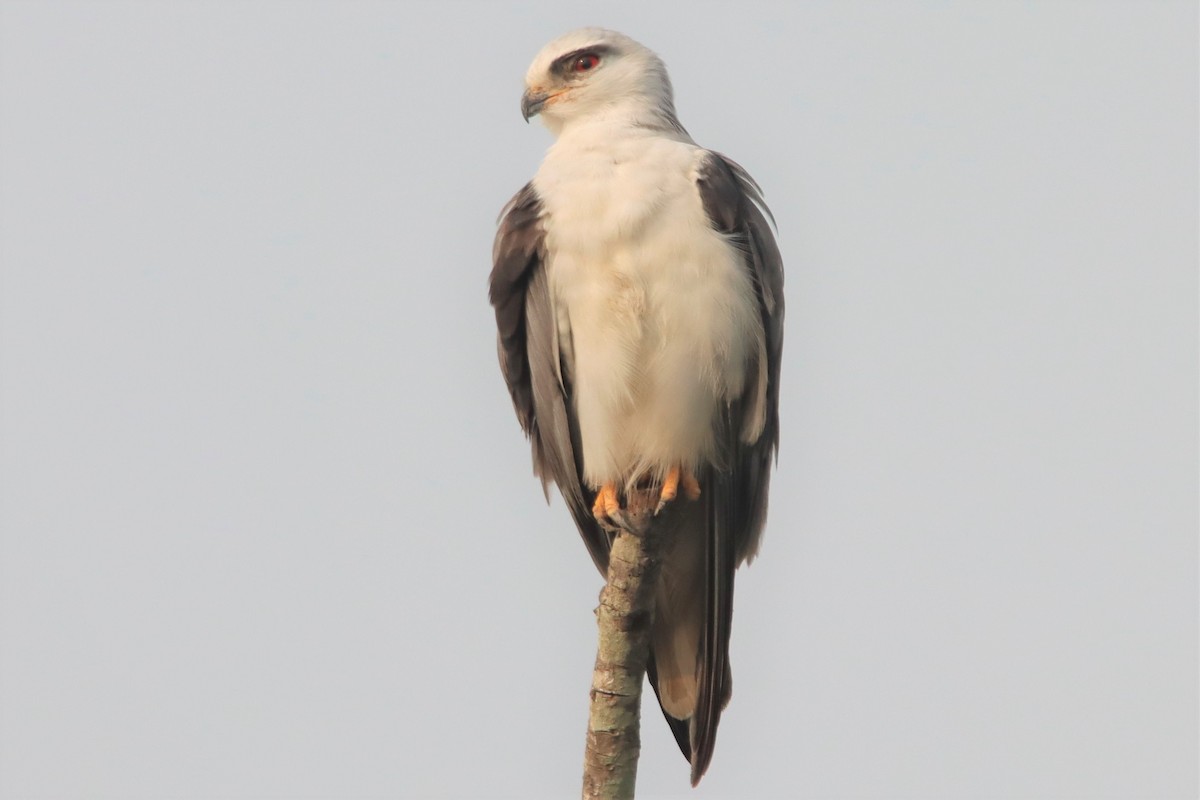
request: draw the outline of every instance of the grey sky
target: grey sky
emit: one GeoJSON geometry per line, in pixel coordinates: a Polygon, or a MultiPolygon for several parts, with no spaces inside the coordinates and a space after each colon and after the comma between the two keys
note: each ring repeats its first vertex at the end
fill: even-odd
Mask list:
{"type": "Polygon", "coordinates": [[[777,220],[788,273],[782,448],[762,557],[739,575],[732,656],[736,683],[711,770],[697,791],[656,709],[645,715],[641,797],[1194,798],[1197,790],[1197,15],[1195,3],[927,2],[688,6],[619,4],[181,3],[0,2],[0,796],[150,798],[569,797],[578,789],[599,580],[560,501],[546,508],[497,369],[486,281],[496,211],[533,173],[550,136],[519,118],[520,77],[545,40],[584,23],[618,28],[657,50],[671,68],[681,119],[696,139],[737,159],[761,181],[777,220]]]}

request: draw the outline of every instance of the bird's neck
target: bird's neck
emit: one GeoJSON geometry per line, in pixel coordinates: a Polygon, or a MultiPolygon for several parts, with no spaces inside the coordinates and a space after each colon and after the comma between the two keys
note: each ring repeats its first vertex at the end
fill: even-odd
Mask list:
{"type": "Polygon", "coordinates": [[[687,133],[677,119],[672,107],[640,102],[627,102],[607,105],[568,119],[547,120],[547,125],[560,141],[567,139],[612,138],[656,136],[687,139],[687,133]]]}

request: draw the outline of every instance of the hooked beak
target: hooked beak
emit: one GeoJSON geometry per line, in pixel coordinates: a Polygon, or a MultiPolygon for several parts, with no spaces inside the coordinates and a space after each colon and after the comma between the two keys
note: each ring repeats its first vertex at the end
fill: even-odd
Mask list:
{"type": "Polygon", "coordinates": [[[551,95],[547,92],[529,89],[522,95],[521,104],[521,112],[525,121],[528,122],[530,118],[539,114],[541,110],[551,95]]]}

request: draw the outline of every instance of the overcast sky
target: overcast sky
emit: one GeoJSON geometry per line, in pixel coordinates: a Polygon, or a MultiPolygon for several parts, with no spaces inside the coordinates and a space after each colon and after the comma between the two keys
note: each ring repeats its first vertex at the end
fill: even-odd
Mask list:
{"type": "Polygon", "coordinates": [[[600,581],[559,499],[546,506],[497,367],[486,281],[497,210],[534,172],[550,136],[518,115],[522,74],[546,40],[582,24],[613,26],[655,48],[671,68],[681,119],[698,142],[738,159],[761,183],[778,222],[788,276],[781,452],[761,558],[739,574],[732,652],[734,691],[709,774],[697,791],[657,709],[645,713],[641,798],[1191,798],[1197,796],[1197,11],[1194,2],[832,2],[774,4],[384,3],[72,3],[0,1],[0,796],[7,798],[562,798],[578,793],[600,581]]]}

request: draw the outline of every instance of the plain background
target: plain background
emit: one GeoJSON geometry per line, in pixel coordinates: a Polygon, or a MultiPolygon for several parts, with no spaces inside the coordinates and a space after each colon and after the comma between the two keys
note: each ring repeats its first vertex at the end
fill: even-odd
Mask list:
{"type": "Polygon", "coordinates": [[[656,709],[646,712],[640,796],[710,798],[1192,798],[1197,792],[1197,8],[1190,2],[837,2],[771,5],[268,3],[3,2],[0,22],[0,794],[6,798],[551,798],[578,792],[599,580],[558,498],[546,507],[497,368],[486,284],[496,211],[534,172],[550,136],[518,115],[522,74],[546,40],[585,23],[619,28],[658,50],[672,70],[681,119],[698,141],[739,159],[761,182],[777,219],[788,272],[782,447],[762,557],[739,577],[733,648],[735,688],[710,773],[697,791],[656,709]]]}

